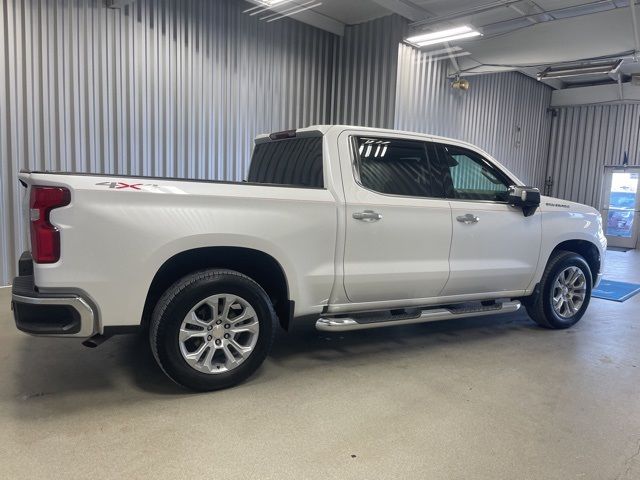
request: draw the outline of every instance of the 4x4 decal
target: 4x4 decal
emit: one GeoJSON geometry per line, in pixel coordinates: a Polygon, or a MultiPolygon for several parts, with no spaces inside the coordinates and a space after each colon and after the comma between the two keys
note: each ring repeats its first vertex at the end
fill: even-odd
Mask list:
{"type": "Polygon", "coordinates": [[[153,187],[155,188],[159,186],[156,184],[144,184],[140,183],[130,184],[122,182],[101,182],[95,184],[98,186],[106,186],[111,189],[131,189],[140,191],[144,188],[141,187],[153,187]]]}
{"type": "Polygon", "coordinates": [[[187,193],[179,187],[172,185],[160,185],[152,183],[130,183],[119,181],[107,181],[105,182],[100,182],[94,185],[99,186],[108,187],[106,188],[116,190],[137,191],[151,193],[185,194],[187,193]]]}

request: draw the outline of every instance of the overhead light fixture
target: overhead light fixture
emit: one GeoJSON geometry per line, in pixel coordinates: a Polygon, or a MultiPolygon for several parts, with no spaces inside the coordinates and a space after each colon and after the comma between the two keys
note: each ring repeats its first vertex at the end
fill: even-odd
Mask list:
{"type": "Polygon", "coordinates": [[[480,32],[468,26],[462,26],[444,30],[416,35],[407,38],[406,41],[420,47],[462,39],[475,37],[483,35],[480,32]]]}
{"type": "Polygon", "coordinates": [[[457,78],[451,83],[451,87],[454,89],[465,91],[469,90],[470,86],[469,80],[457,78]]]}
{"type": "Polygon", "coordinates": [[[288,1],[290,0],[258,0],[258,2],[268,7],[274,6],[284,2],[288,1]]]}
{"type": "Polygon", "coordinates": [[[538,80],[558,78],[563,78],[590,75],[605,75],[616,74],[623,62],[622,58],[615,61],[593,63],[569,66],[557,67],[549,67],[536,75],[538,80]]]}
{"type": "Polygon", "coordinates": [[[253,16],[266,11],[273,6],[278,6],[289,2],[292,0],[255,0],[251,3],[256,3],[257,5],[244,10],[243,13],[253,16]]]}

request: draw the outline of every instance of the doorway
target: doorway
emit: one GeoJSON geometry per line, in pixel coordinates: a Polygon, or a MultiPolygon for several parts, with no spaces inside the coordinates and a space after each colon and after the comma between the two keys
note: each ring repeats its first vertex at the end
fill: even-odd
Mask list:
{"type": "Polygon", "coordinates": [[[636,248],[640,210],[639,184],[640,178],[640,168],[605,167],[605,173],[603,183],[602,208],[603,225],[609,246],[630,249],[636,248]]]}

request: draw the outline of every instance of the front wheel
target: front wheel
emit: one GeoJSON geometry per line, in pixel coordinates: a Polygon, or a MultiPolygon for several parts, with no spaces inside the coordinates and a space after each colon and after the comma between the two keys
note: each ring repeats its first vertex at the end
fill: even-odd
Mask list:
{"type": "Polygon", "coordinates": [[[546,267],[540,283],[538,292],[525,303],[528,314],[537,323],[545,328],[558,329],[569,328],[580,320],[584,314],[590,301],[592,286],[592,276],[589,266],[583,257],[575,253],[566,251],[558,251],[552,255],[546,267]]]}
{"type": "Polygon", "coordinates": [[[229,270],[206,270],[189,275],[177,282],[164,293],[154,310],[150,331],[150,343],[156,361],[165,373],[175,382],[193,390],[208,391],[230,387],[244,380],[259,367],[269,352],[275,331],[274,325],[276,317],[268,296],[258,284],[245,275],[229,270]]]}

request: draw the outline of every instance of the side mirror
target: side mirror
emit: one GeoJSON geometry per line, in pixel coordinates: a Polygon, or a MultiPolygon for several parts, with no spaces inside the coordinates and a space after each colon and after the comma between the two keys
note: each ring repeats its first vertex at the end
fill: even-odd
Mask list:
{"type": "Polygon", "coordinates": [[[537,188],[522,186],[509,186],[508,201],[510,205],[521,208],[525,217],[532,216],[540,205],[540,193],[537,188]]]}

